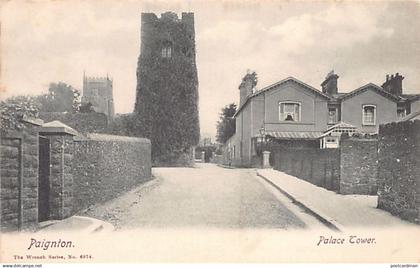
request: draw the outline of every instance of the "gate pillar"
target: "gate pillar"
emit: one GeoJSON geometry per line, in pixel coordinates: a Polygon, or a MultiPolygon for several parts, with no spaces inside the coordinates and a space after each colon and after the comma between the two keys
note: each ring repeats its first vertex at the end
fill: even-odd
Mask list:
{"type": "Polygon", "coordinates": [[[68,126],[58,121],[53,121],[43,125],[40,131],[40,134],[48,138],[50,142],[50,154],[49,191],[49,219],[60,220],[68,217],[72,215],[73,207],[72,201],[73,197],[73,176],[72,172],[73,152],[74,145],[73,142],[73,136],[77,135],[77,132],[68,126]]]}
{"type": "Polygon", "coordinates": [[[264,151],[263,154],[263,168],[269,168],[271,167],[270,164],[269,160],[270,156],[270,152],[268,151],[264,151]]]}

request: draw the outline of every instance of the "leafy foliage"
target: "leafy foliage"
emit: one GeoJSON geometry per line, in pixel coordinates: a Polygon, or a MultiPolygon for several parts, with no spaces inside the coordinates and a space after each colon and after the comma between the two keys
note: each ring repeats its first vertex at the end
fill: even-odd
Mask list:
{"type": "Polygon", "coordinates": [[[33,117],[38,117],[39,105],[37,102],[35,97],[29,96],[15,96],[17,97],[12,97],[0,102],[0,107],[1,127],[2,131],[9,129],[16,130],[20,129],[24,127],[24,124],[20,121],[24,116],[33,117]]]}
{"type": "Polygon", "coordinates": [[[84,113],[89,113],[94,112],[94,110],[93,106],[91,102],[86,102],[88,103],[83,103],[80,105],[79,112],[84,113]]]}
{"type": "Polygon", "coordinates": [[[217,123],[217,131],[216,140],[222,144],[226,142],[229,138],[235,134],[236,127],[236,123],[235,118],[233,118],[234,114],[235,114],[237,109],[237,105],[233,103],[231,103],[223,108],[220,114],[220,118],[218,122],[217,123]]]}
{"type": "Polygon", "coordinates": [[[137,119],[136,121],[136,117],[135,114],[130,113],[130,114],[117,115],[109,125],[108,128],[107,133],[116,135],[129,136],[136,136],[137,133],[138,135],[139,129],[139,123],[137,119]]]}
{"type": "Polygon", "coordinates": [[[79,109],[81,104],[80,96],[80,92],[76,89],[72,87],[72,86],[62,82],[57,83],[51,83],[49,86],[48,93],[37,97],[40,104],[40,111],[45,112],[77,112],[79,109]]]}
{"type": "MultiPolygon", "coordinates": [[[[159,45],[141,53],[138,64],[137,77],[137,97],[135,109],[135,115],[138,125],[136,136],[142,136],[150,139],[152,144],[152,157],[155,163],[168,164],[191,152],[190,148],[198,143],[199,139],[198,94],[198,80],[195,59],[194,45],[182,26],[178,24],[165,24],[166,32],[170,32],[173,43],[192,51],[191,56],[183,55],[181,51],[174,50],[171,58],[162,58],[160,54],[159,45]]],[[[150,31],[150,36],[143,36],[145,42],[159,42],[160,32],[150,31]]]]}

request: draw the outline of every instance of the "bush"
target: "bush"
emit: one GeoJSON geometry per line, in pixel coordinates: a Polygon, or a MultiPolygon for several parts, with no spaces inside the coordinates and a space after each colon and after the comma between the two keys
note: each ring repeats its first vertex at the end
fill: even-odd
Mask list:
{"type": "Polygon", "coordinates": [[[29,96],[15,96],[17,97],[12,97],[0,102],[1,128],[2,132],[8,129],[17,130],[24,128],[24,125],[21,121],[24,116],[33,117],[38,117],[39,105],[36,101],[35,97],[29,96]]]}

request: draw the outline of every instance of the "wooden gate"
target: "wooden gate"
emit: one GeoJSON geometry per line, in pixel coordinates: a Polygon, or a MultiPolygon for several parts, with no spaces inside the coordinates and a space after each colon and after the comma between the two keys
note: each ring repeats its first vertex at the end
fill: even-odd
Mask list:
{"type": "Polygon", "coordinates": [[[38,221],[40,222],[45,221],[49,219],[49,200],[50,184],[49,180],[50,174],[50,144],[49,139],[41,136],[39,138],[39,168],[38,170],[39,174],[38,179],[39,177],[38,184],[38,221]]]}

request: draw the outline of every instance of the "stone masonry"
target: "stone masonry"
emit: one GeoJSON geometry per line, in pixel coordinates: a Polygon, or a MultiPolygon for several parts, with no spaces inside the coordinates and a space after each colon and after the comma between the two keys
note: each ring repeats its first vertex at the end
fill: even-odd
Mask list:
{"type": "Polygon", "coordinates": [[[0,146],[1,166],[1,194],[0,198],[1,222],[1,231],[33,230],[38,229],[38,221],[55,220],[60,220],[71,216],[80,210],[90,205],[109,200],[139,184],[151,178],[151,144],[147,139],[108,135],[94,134],[88,134],[81,140],[78,132],[57,120],[42,125],[42,120],[25,120],[23,129],[2,131],[0,146]]]}
{"type": "Polygon", "coordinates": [[[355,138],[349,138],[347,139],[343,138],[340,142],[340,155],[341,159],[340,164],[340,194],[355,194],[376,195],[377,191],[377,186],[378,166],[377,162],[378,158],[377,153],[377,139],[355,138]]]}
{"type": "Polygon", "coordinates": [[[50,185],[50,219],[63,219],[72,215],[72,203],[73,193],[72,189],[73,183],[72,165],[73,159],[73,137],[69,135],[54,135],[49,137],[51,145],[51,152],[50,185]]]}
{"type": "Polygon", "coordinates": [[[379,142],[378,146],[379,150],[379,174],[378,207],[402,218],[413,222],[420,223],[420,125],[420,120],[387,124],[380,126],[379,135],[379,142]]]}
{"type": "Polygon", "coordinates": [[[25,127],[19,131],[7,131],[1,138],[1,145],[0,149],[1,155],[1,198],[0,202],[1,208],[1,230],[6,231],[34,229],[38,220],[38,176],[38,134],[37,130],[41,122],[34,120],[24,120],[25,127]]]}
{"type": "Polygon", "coordinates": [[[50,161],[49,184],[49,220],[58,220],[66,218],[72,215],[73,177],[72,171],[73,155],[73,138],[77,133],[76,131],[58,121],[54,121],[49,123],[44,124],[40,131],[40,135],[43,135],[49,139],[50,147],[50,161]]]}
{"type": "Polygon", "coordinates": [[[72,171],[74,178],[73,186],[74,190],[73,205],[74,214],[75,213],[91,205],[98,203],[102,203],[116,197],[120,194],[129,190],[133,187],[151,178],[151,145],[148,139],[98,134],[93,134],[84,139],[76,140],[74,144],[74,154],[72,171]]]}

